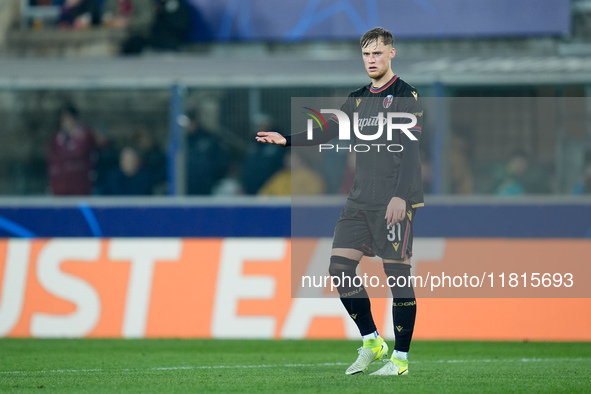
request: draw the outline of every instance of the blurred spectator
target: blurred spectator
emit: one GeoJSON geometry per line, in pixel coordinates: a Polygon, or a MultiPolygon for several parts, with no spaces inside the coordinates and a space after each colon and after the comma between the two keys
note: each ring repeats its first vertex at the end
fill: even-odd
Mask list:
{"type": "Polygon", "coordinates": [[[512,155],[505,169],[504,175],[495,190],[495,194],[503,196],[510,196],[537,193],[549,193],[549,188],[546,179],[541,171],[533,166],[529,157],[523,149],[518,149],[512,155]]]}
{"type": "Polygon", "coordinates": [[[239,167],[236,163],[230,165],[226,176],[219,181],[213,189],[212,194],[219,196],[234,196],[243,194],[242,186],[240,182],[240,178],[239,176],[240,172],[239,167]]]}
{"type": "Polygon", "coordinates": [[[163,149],[159,146],[150,130],[143,126],[139,126],[132,134],[132,144],[137,150],[141,158],[144,167],[152,176],[152,192],[156,191],[159,194],[166,189],[167,173],[167,157],[163,149]]]}
{"type": "Polygon", "coordinates": [[[529,159],[525,151],[521,150],[517,150],[513,154],[508,163],[505,169],[505,172],[499,184],[496,188],[495,192],[497,195],[508,196],[525,194],[526,193],[524,181],[525,175],[529,167],[529,159]]]}
{"type": "Polygon", "coordinates": [[[73,28],[77,30],[81,30],[89,28],[92,25],[100,25],[100,8],[98,0],[65,0],[61,7],[60,14],[58,21],[58,26],[61,28],[73,28]]]}
{"type": "Polygon", "coordinates": [[[178,51],[180,46],[187,39],[191,26],[191,15],[189,6],[182,0],[150,0],[151,4],[147,5],[152,9],[152,15],[149,25],[142,28],[142,31],[130,31],[130,35],[123,47],[123,53],[128,54],[139,54],[147,47],[160,51],[178,51]]]}
{"type": "Polygon", "coordinates": [[[60,112],[60,129],[51,140],[48,153],[48,171],[50,190],[51,194],[58,195],[89,195],[92,190],[92,175],[96,150],[96,143],[92,132],[79,121],[79,114],[77,108],[68,103],[60,112]]]}
{"type": "Polygon", "coordinates": [[[584,162],[583,175],[581,181],[574,186],[572,193],[576,195],[591,194],[591,149],[585,153],[584,158],[584,162]]]}
{"type": "Polygon", "coordinates": [[[219,142],[216,136],[203,128],[195,112],[192,112],[187,115],[188,121],[185,128],[186,136],[186,167],[187,171],[186,188],[187,194],[192,195],[207,195],[211,194],[214,187],[225,175],[228,167],[228,160],[226,151],[219,142]]]}
{"type": "Polygon", "coordinates": [[[462,129],[453,133],[451,138],[449,162],[451,182],[451,192],[454,194],[469,194],[473,193],[473,180],[471,160],[471,152],[470,131],[462,129]]]}
{"type": "Polygon", "coordinates": [[[118,167],[119,153],[112,139],[104,132],[95,132],[94,134],[97,145],[97,150],[95,166],[95,174],[93,194],[104,194],[104,189],[111,170],[118,167]]]}
{"type": "Polygon", "coordinates": [[[324,181],[321,176],[309,167],[305,161],[294,149],[284,156],[284,164],[283,169],[278,172],[267,181],[259,191],[260,195],[286,196],[292,195],[315,195],[324,193],[325,187],[324,181]]]}
{"type": "Polygon", "coordinates": [[[259,190],[272,175],[282,166],[285,149],[284,147],[270,144],[259,144],[254,138],[254,134],[259,131],[264,130],[273,130],[273,125],[270,116],[263,114],[258,114],[255,119],[255,125],[252,139],[247,148],[243,162],[242,184],[245,193],[251,195],[257,194],[259,190]]]}
{"type": "Polygon", "coordinates": [[[144,44],[144,45],[156,50],[167,51],[178,51],[180,47],[187,39],[191,26],[191,12],[189,7],[184,0],[154,0],[156,4],[156,13],[153,25],[152,25],[150,34],[144,44]]]}
{"type": "Polygon", "coordinates": [[[119,158],[119,167],[112,170],[109,174],[103,191],[105,195],[149,195],[152,191],[152,176],[142,165],[140,154],[132,146],[126,146],[121,150],[119,158]]]}
{"type": "Polygon", "coordinates": [[[573,194],[577,195],[590,194],[591,194],[591,163],[587,164],[584,170],[583,178],[573,189],[573,194]]]}
{"type": "Polygon", "coordinates": [[[423,187],[424,193],[432,193],[432,180],[433,176],[432,163],[430,158],[426,150],[420,149],[421,172],[422,176],[423,187]]]}
{"type": "Polygon", "coordinates": [[[128,38],[123,42],[121,50],[122,54],[136,54],[140,52],[144,41],[150,34],[151,28],[153,24],[155,13],[155,9],[153,5],[153,0],[106,0],[104,6],[104,11],[102,17],[103,24],[108,27],[126,30],[128,33],[128,38]]]}

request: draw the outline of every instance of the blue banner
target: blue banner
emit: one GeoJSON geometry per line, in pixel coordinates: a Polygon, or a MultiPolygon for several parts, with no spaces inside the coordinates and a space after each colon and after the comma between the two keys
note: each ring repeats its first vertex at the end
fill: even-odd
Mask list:
{"type": "MultiPolygon", "coordinates": [[[[105,205],[81,202],[77,204],[53,206],[49,203],[45,206],[3,206],[0,202],[0,237],[11,238],[83,237],[302,237],[310,238],[332,237],[343,203],[297,206],[273,204],[263,201],[258,204],[235,205],[177,204],[172,200],[170,204],[149,205],[144,202],[138,203],[105,205]]],[[[504,238],[591,238],[591,202],[586,204],[506,203],[499,204],[483,203],[463,203],[451,204],[435,202],[417,210],[414,235],[418,237],[479,238],[483,237],[504,238]]]]}
{"type": "Polygon", "coordinates": [[[281,41],[324,40],[358,40],[365,31],[377,26],[381,26],[391,31],[396,38],[492,37],[542,35],[562,35],[570,33],[571,0],[314,0],[292,1],[260,0],[186,0],[194,9],[195,21],[191,39],[195,41],[281,41]]]}

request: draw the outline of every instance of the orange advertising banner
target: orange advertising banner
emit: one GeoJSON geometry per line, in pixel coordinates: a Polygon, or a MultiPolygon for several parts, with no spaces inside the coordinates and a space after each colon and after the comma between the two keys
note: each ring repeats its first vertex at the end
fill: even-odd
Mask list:
{"type": "MultiPolygon", "coordinates": [[[[0,239],[0,336],[17,337],[97,337],[256,338],[358,338],[357,329],[335,297],[310,298],[293,296],[292,255],[314,259],[319,247],[328,244],[326,239],[308,240],[302,243],[283,238],[226,238],[222,239],[150,238],[83,239],[56,238],[52,239],[0,239]]],[[[486,284],[499,289],[503,280],[506,288],[531,287],[533,298],[490,298],[489,292],[469,298],[455,298],[477,293],[444,293],[446,298],[419,294],[415,339],[522,340],[591,341],[591,298],[546,298],[545,294],[562,297],[569,293],[543,293],[540,288],[564,290],[569,281],[560,269],[562,261],[575,261],[584,268],[572,277],[574,285],[584,284],[590,277],[578,277],[590,265],[591,243],[579,240],[417,239],[413,273],[422,277],[435,271],[445,283],[445,277],[431,267],[437,266],[449,273],[449,287],[471,285],[470,278],[484,273],[486,284]],[[496,267],[494,271],[468,272],[481,259],[488,259],[496,267]],[[554,262],[557,272],[531,271],[541,259],[554,262]],[[510,264],[513,260],[528,268],[528,273],[510,264]],[[463,283],[454,283],[454,278],[464,276],[463,283]],[[556,321],[556,311],[560,312],[560,322],[556,321]]],[[[372,307],[378,328],[385,337],[393,337],[390,300],[386,298],[373,298],[372,307]]],[[[430,281],[427,291],[434,289],[430,281]]]]}

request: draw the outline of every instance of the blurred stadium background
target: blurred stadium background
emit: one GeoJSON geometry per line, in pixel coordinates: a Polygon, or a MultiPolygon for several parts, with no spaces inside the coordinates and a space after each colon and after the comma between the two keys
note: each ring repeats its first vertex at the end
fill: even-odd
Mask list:
{"type": "MultiPolygon", "coordinates": [[[[339,97],[368,82],[359,54],[358,39],[363,32],[379,24],[392,31],[396,39],[395,72],[427,97],[429,124],[422,145],[427,205],[417,216],[417,261],[491,272],[501,259],[506,273],[557,272],[580,269],[576,293],[521,293],[515,299],[503,292],[500,299],[478,298],[478,294],[452,302],[435,297],[421,300],[416,339],[591,341],[588,277],[591,249],[591,0],[420,0],[401,2],[378,0],[327,0],[295,2],[218,0],[186,0],[192,24],[177,49],[162,50],[149,47],[133,55],[119,54],[128,33],[98,21],[96,25],[72,27],[60,22],[62,0],[3,0],[0,4],[0,239],[0,336],[23,337],[356,338],[355,329],[334,301],[290,298],[291,214],[289,191],[265,192],[264,184],[283,166],[283,149],[256,150],[252,136],[261,128],[290,131],[291,97],[339,97]],[[76,107],[97,141],[92,170],[93,192],[83,196],[53,196],[48,175],[48,146],[60,126],[60,110],[67,103],[76,107]],[[120,150],[128,145],[140,151],[154,181],[143,196],[122,196],[103,184],[118,167],[120,150]],[[198,144],[188,131],[193,117],[211,138],[198,144]],[[548,330],[558,307],[564,311],[560,330],[548,330]],[[206,179],[212,187],[198,188],[206,179]]],[[[340,156],[324,162],[313,156],[305,158],[321,180],[310,222],[295,230],[309,238],[301,253],[324,251],[343,200],[342,184],[347,182],[347,159],[340,156]]],[[[386,300],[376,300],[377,319],[384,332],[390,332],[386,300]]]]}

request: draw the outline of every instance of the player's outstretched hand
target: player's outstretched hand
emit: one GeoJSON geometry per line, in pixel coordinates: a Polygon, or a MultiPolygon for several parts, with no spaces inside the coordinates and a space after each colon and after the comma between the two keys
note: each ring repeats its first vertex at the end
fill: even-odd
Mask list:
{"type": "Polygon", "coordinates": [[[266,143],[278,145],[285,146],[287,141],[286,140],[282,135],[276,132],[272,132],[258,131],[256,138],[255,136],[256,141],[263,143],[266,143]]]}
{"type": "Polygon", "coordinates": [[[402,199],[398,197],[392,197],[392,198],[387,207],[386,214],[385,218],[389,227],[395,224],[404,220],[404,218],[406,207],[406,202],[402,199]]]}

